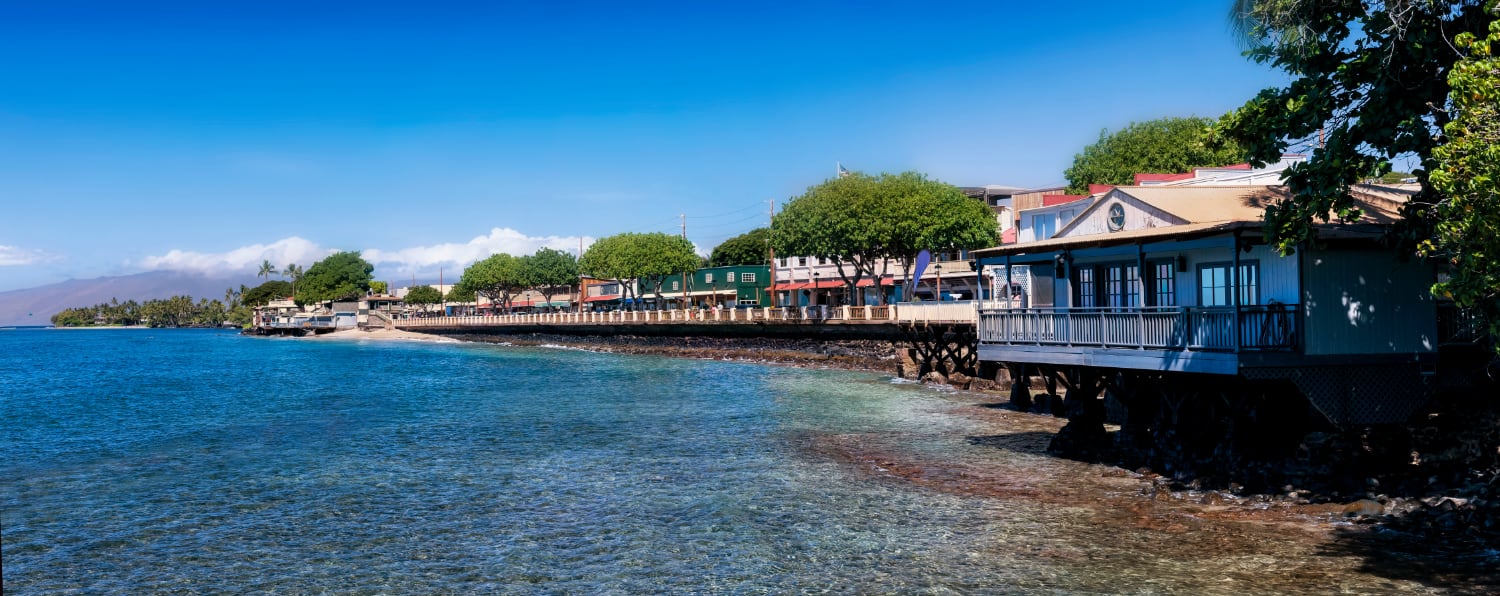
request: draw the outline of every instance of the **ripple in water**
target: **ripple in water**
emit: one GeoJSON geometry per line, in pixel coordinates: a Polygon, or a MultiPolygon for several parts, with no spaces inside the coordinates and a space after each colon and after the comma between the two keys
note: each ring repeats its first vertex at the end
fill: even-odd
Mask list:
{"type": "Polygon", "coordinates": [[[1049,591],[1140,592],[1369,591],[1421,589],[1362,573],[1351,560],[1312,560],[1316,539],[1264,546],[1286,534],[1273,528],[1175,519],[1176,511],[1128,510],[1142,500],[1126,480],[1100,484],[1098,468],[965,438],[994,431],[986,422],[958,414],[952,396],[868,374],[515,347],[418,343],[266,341],[212,331],[20,331],[1,334],[0,484],[6,593],[166,591],[624,593],[783,592],[987,593],[1049,591]],[[1295,583],[1265,585],[1267,573],[1295,583]]]}

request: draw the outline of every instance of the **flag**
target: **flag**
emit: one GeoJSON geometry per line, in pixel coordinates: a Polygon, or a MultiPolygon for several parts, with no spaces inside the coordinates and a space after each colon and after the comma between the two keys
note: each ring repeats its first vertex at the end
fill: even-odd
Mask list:
{"type": "Polygon", "coordinates": [[[840,178],[844,178],[850,176],[851,172],[843,167],[840,162],[836,162],[837,168],[837,176],[840,178]]]}

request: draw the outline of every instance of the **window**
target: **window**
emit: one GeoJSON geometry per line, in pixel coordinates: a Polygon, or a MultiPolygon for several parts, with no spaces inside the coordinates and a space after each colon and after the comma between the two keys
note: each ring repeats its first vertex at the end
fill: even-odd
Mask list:
{"type": "Polygon", "coordinates": [[[1252,262],[1242,262],[1240,268],[1240,292],[1239,297],[1241,305],[1254,305],[1259,304],[1259,298],[1258,289],[1259,285],[1258,274],[1258,263],[1252,262]]]}
{"type": "Polygon", "coordinates": [[[1122,265],[1105,266],[1105,302],[1107,306],[1116,308],[1140,306],[1141,297],[1139,279],[1139,268],[1135,265],[1122,265]]]}
{"type": "Polygon", "coordinates": [[[1076,210],[1071,209],[1067,210],[1064,210],[1059,213],[1058,220],[1059,224],[1065,225],[1076,217],[1076,210]]]}
{"type": "MultiPolygon", "coordinates": [[[[1230,275],[1232,264],[1226,263],[1200,265],[1199,272],[1200,306],[1230,306],[1230,288],[1231,284],[1230,275]]],[[[1259,293],[1258,262],[1241,262],[1239,273],[1239,305],[1252,305],[1259,304],[1259,293]]]]}
{"type": "Polygon", "coordinates": [[[709,284],[714,283],[714,276],[713,272],[705,272],[704,283],[709,284]]]}
{"type": "Polygon", "coordinates": [[[1221,265],[1217,266],[1201,266],[1199,270],[1200,306],[1208,307],[1215,306],[1228,306],[1228,266],[1221,265]]]}
{"type": "Polygon", "coordinates": [[[1175,264],[1170,261],[1153,263],[1152,268],[1152,306],[1165,307],[1175,306],[1175,264]]]}
{"type": "Polygon", "coordinates": [[[1033,216],[1032,223],[1034,234],[1036,240],[1041,240],[1049,238],[1056,232],[1056,216],[1052,214],[1038,214],[1033,216]]]}
{"type": "Polygon", "coordinates": [[[801,266],[806,266],[807,264],[807,257],[798,257],[798,265],[801,266]]]}
{"type": "Polygon", "coordinates": [[[673,280],[671,289],[675,291],[680,289],[680,285],[679,287],[680,282],[678,281],[674,281],[673,280]]]}
{"type": "Polygon", "coordinates": [[[741,273],[740,279],[741,283],[754,283],[756,280],[756,274],[751,272],[741,273]]]}
{"type": "Polygon", "coordinates": [[[1090,308],[1097,306],[1097,288],[1096,273],[1094,267],[1082,267],[1077,270],[1078,286],[1077,284],[1078,297],[1077,304],[1079,307],[1090,308]]]}

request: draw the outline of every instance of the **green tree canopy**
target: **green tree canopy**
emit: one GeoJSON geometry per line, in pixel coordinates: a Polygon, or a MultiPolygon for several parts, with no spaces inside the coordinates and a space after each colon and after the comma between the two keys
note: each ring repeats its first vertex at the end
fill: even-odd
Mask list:
{"type": "Polygon", "coordinates": [[[1313,146],[1309,159],[1282,175],[1294,198],[1270,206],[1266,212],[1267,238],[1285,254],[1316,237],[1315,223],[1360,216],[1349,190],[1352,183],[1389,172],[1390,162],[1401,157],[1421,163],[1413,172],[1423,188],[1403,209],[1404,221],[1398,235],[1407,253],[1413,244],[1450,262],[1452,281],[1433,289],[1474,306],[1495,292],[1495,280],[1485,265],[1497,257],[1492,251],[1470,259],[1481,246],[1461,240],[1463,236],[1481,243],[1494,238],[1494,212],[1485,209],[1485,162],[1495,155],[1478,148],[1491,146],[1480,120],[1493,117],[1493,86],[1483,73],[1493,62],[1480,46],[1458,39],[1485,39],[1493,20],[1494,3],[1477,0],[1434,0],[1426,2],[1367,2],[1359,0],[1238,0],[1235,11],[1246,35],[1250,59],[1286,71],[1292,78],[1286,86],[1266,89],[1226,117],[1220,128],[1247,149],[1253,164],[1273,162],[1290,146],[1313,146]],[[1440,169],[1446,171],[1439,189],[1432,178],[1440,169]],[[1455,143],[1440,157],[1437,148],[1455,143]]]}
{"type": "Polygon", "coordinates": [[[523,263],[528,281],[550,304],[554,295],[577,283],[579,275],[578,260],[570,253],[550,248],[543,247],[534,254],[523,259],[523,263]]]}
{"type": "Polygon", "coordinates": [[[241,297],[241,303],[253,307],[266,305],[270,300],[283,299],[293,296],[292,283],[280,280],[270,280],[244,292],[241,297]]]}
{"type": "Polygon", "coordinates": [[[1065,171],[1065,177],[1069,183],[1067,191],[1074,194],[1086,194],[1089,184],[1133,185],[1135,173],[1185,173],[1196,167],[1211,167],[1227,165],[1244,161],[1246,157],[1238,145],[1219,136],[1214,127],[1215,119],[1196,117],[1171,117],[1130,124],[1115,132],[1101,131],[1099,139],[1075,156],[1072,166],[1065,171]]]}
{"type": "Polygon", "coordinates": [[[437,304],[443,301],[443,296],[441,292],[429,285],[421,285],[410,288],[404,298],[404,302],[409,305],[424,305],[437,304]]]}
{"type": "Polygon", "coordinates": [[[530,283],[521,259],[505,253],[498,253],[467,266],[453,292],[471,293],[488,299],[492,304],[508,309],[514,294],[528,287],[530,283]]]}
{"type": "Polygon", "coordinates": [[[1437,294],[1449,297],[1461,306],[1477,310],[1485,317],[1491,337],[1500,337],[1500,59],[1494,52],[1500,45],[1500,19],[1489,23],[1488,36],[1480,37],[1465,33],[1457,36],[1456,45],[1470,53],[1449,72],[1451,109],[1455,117],[1444,127],[1448,142],[1434,149],[1434,168],[1430,176],[1432,184],[1442,197],[1433,210],[1436,223],[1434,237],[1423,246],[1427,253],[1443,256],[1451,266],[1450,278],[1434,287],[1437,294]]]}
{"type": "Polygon", "coordinates": [[[362,295],[369,289],[372,276],[373,266],[362,258],[358,251],[335,253],[309,267],[296,281],[296,300],[299,304],[356,298],[362,295]]]}
{"type": "Polygon", "coordinates": [[[766,263],[770,232],[769,228],[761,227],[726,240],[713,249],[706,265],[713,267],[749,265],[762,265],[766,263]]]}
{"type": "Polygon", "coordinates": [[[629,281],[636,280],[652,290],[661,304],[660,290],[664,281],[671,275],[692,271],[701,263],[690,241],[678,236],[662,233],[624,233],[599,239],[586,251],[579,263],[582,272],[596,278],[617,280],[621,283],[624,297],[629,298],[633,293],[629,281]]]}
{"type": "Polygon", "coordinates": [[[790,200],[774,218],[770,240],[779,255],[811,256],[832,260],[852,294],[861,278],[885,275],[888,262],[896,261],[908,283],[915,258],[921,250],[972,249],[993,246],[998,240],[998,224],[992,211],[983,203],[966,197],[959,188],[937,181],[915,172],[870,176],[858,173],[829,180],[809,188],[807,192],[790,200]]]}

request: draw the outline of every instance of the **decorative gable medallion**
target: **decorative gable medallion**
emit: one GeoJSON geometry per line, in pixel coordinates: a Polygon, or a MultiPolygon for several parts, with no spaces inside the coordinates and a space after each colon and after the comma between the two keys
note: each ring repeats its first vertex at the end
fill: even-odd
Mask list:
{"type": "Polygon", "coordinates": [[[1125,215],[1123,205],[1117,202],[1110,205],[1108,209],[1108,218],[1107,222],[1108,228],[1111,232],[1119,231],[1123,229],[1125,225],[1125,215]]]}

